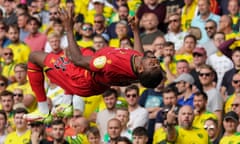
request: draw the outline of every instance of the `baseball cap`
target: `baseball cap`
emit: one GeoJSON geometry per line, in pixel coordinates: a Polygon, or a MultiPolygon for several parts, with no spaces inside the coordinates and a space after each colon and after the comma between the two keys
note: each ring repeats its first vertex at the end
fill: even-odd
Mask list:
{"type": "Polygon", "coordinates": [[[239,121],[239,117],[238,117],[237,113],[233,112],[235,111],[231,111],[227,113],[226,113],[224,117],[224,120],[229,119],[231,119],[237,122],[239,121]]]}
{"type": "Polygon", "coordinates": [[[104,0],[93,0],[92,3],[99,3],[104,4],[104,0]]]}
{"type": "Polygon", "coordinates": [[[202,47],[198,47],[194,49],[192,53],[195,54],[207,55],[206,54],[206,50],[202,47]]]}
{"type": "Polygon", "coordinates": [[[176,82],[181,82],[182,81],[187,82],[191,84],[194,84],[194,80],[192,76],[191,75],[187,73],[185,73],[181,74],[181,75],[177,77],[178,78],[173,81],[175,82],[178,83],[176,82]]]}

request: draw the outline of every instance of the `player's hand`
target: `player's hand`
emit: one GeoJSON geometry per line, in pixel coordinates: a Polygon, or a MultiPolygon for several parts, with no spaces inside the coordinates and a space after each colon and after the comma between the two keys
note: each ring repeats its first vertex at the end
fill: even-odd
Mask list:
{"type": "Polygon", "coordinates": [[[139,26],[139,21],[137,17],[135,16],[131,17],[128,17],[128,23],[131,27],[132,31],[138,30],[139,26]]]}
{"type": "Polygon", "coordinates": [[[67,9],[63,8],[59,8],[58,10],[59,16],[61,20],[62,21],[66,31],[71,30],[72,30],[73,26],[73,7],[67,7],[67,9]]]}

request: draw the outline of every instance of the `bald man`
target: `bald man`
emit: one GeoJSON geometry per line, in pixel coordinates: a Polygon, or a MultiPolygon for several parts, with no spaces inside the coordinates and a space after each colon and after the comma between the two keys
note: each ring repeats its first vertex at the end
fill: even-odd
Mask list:
{"type": "Polygon", "coordinates": [[[187,105],[184,105],[184,106],[180,108],[178,115],[178,121],[179,125],[178,126],[174,126],[176,116],[173,110],[174,110],[174,108],[168,112],[167,117],[167,141],[171,142],[180,143],[193,143],[204,144],[208,144],[210,140],[207,133],[204,129],[199,129],[192,127],[192,125],[194,117],[194,113],[192,107],[187,105]]]}

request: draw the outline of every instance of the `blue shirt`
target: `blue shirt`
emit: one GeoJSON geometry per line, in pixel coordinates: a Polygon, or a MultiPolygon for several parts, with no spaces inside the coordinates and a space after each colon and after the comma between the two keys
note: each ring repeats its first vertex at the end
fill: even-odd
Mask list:
{"type": "Polygon", "coordinates": [[[192,94],[188,99],[184,100],[184,97],[180,98],[178,101],[178,105],[182,106],[185,105],[189,105],[193,108],[194,108],[193,104],[194,94],[192,94]]]}
{"type": "Polygon", "coordinates": [[[201,39],[199,41],[200,44],[202,44],[208,41],[209,39],[209,38],[205,29],[205,27],[206,21],[210,19],[213,20],[218,24],[220,20],[220,17],[219,16],[212,13],[210,13],[209,17],[205,20],[201,19],[201,15],[199,15],[192,20],[191,25],[191,26],[200,28],[201,32],[201,39]]]}

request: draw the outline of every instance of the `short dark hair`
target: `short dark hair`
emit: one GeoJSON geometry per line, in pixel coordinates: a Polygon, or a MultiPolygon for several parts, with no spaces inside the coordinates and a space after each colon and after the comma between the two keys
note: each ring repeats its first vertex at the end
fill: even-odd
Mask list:
{"type": "Polygon", "coordinates": [[[19,63],[15,65],[14,69],[15,71],[16,67],[19,67],[25,70],[26,72],[27,70],[27,64],[23,63],[19,63]]]}
{"type": "Polygon", "coordinates": [[[8,80],[5,76],[1,75],[0,76],[0,82],[2,80],[7,87],[8,85],[8,80]]]}
{"type": "Polygon", "coordinates": [[[63,125],[65,128],[65,123],[60,119],[52,121],[51,126],[58,125],[63,125]]]}
{"type": "Polygon", "coordinates": [[[139,87],[136,85],[133,84],[129,86],[125,89],[125,95],[128,91],[132,90],[136,90],[138,96],[139,94],[139,87]]]}
{"type": "Polygon", "coordinates": [[[14,95],[11,91],[5,90],[0,93],[0,97],[7,96],[11,96],[13,99],[13,95],[14,95]]]}
{"type": "Polygon", "coordinates": [[[173,93],[174,93],[174,94],[177,98],[178,91],[176,87],[177,86],[168,86],[164,88],[162,92],[163,94],[163,98],[165,93],[171,93],[169,92],[173,93]]]}
{"type": "Polygon", "coordinates": [[[23,113],[26,114],[29,112],[24,108],[20,107],[18,109],[17,107],[14,111],[14,116],[17,114],[23,113]]]}
{"type": "Polygon", "coordinates": [[[237,52],[240,52],[240,47],[236,47],[236,48],[232,50],[232,55],[237,52]]]}
{"type": "Polygon", "coordinates": [[[31,16],[27,21],[27,25],[28,24],[32,21],[35,21],[40,28],[42,24],[36,17],[31,16]]]}
{"type": "Polygon", "coordinates": [[[195,36],[191,34],[188,35],[187,34],[184,38],[184,42],[187,38],[192,38],[194,41],[196,45],[197,41],[197,40],[195,36]]]}
{"type": "Polygon", "coordinates": [[[146,129],[147,128],[141,127],[137,127],[133,130],[132,135],[135,136],[133,135],[140,136],[147,136],[148,138],[148,133],[146,129]]]}
{"type": "Polygon", "coordinates": [[[128,138],[124,136],[119,136],[121,137],[118,137],[116,142],[126,142],[126,144],[132,144],[132,143],[128,138]]]}
{"type": "Polygon", "coordinates": [[[107,97],[113,94],[116,96],[114,97],[118,97],[118,93],[117,90],[116,90],[112,88],[111,88],[107,90],[102,94],[103,97],[107,97]]]}
{"type": "Polygon", "coordinates": [[[168,47],[172,46],[174,49],[175,45],[173,42],[168,41],[164,43],[164,47],[168,47]]]}
{"type": "Polygon", "coordinates": [[[87,131],[86,133],[87,137],[89,134],[93,134],[95,136],[100,136],[100,133],[98,128],[96,127],[90,127],[87,131]]]}
{"type": "Polygon", "coordinates": [[[10,24],[10,26],[9,24],[6,28],[7,33],[10,29],[11,28],[18,31],[19,32],[20,31],[19,27],[15,24],[10,24]]]}
{"type": "Polygon", "coordinates": [[[202,96],[205,101],[209,100],[208,99],[208,97],[206,93],[202,91],[197,91],[199,92],[194,93],[194,97],[197,96],[202,96]]]}
{"type": "Polygon", "coordinates": [[[212,20],[213,19],[208,19],[206,22],[206,23],[211,22],[214,24],[214,27],[217,27],[217,25],[216,21],[212,20]]]}
{"type": "Polygon", "coordinates": [[[24,13],[28,13],[28,9],[27,4],[23,4],[21,3],[17,5],[16,8],[24,10],[24,13]]]}

